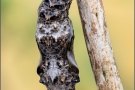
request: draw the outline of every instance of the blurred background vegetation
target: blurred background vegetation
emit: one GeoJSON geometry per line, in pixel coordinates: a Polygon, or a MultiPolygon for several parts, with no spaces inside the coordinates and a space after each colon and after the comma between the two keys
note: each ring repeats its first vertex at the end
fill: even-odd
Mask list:
{"type": "MultiPolygon", "coordinates": [[[[36,73],[36,70],[39,59],[39,53],[35,40],[35,36],[37,17],[37,10],[41,1],[42,0],[2,0],[1,3],[1,12],[2,10],[1,23],[1,39],[2,43],[1,48],[1,57],[1,83],[2,85],[1,90],[46,90],[46,87],[39,83],[39,77],[36,73]]],[[[134,34],[134,0],[103,0],[104,7],[108,25],[111,41],[113,47],[114,53],[119,71],[125,90],[134,90],[134,38],[133,40],[134,34]]],[[[76,0],[73,0],[73,2],[71,6],[69,15],[73,23],[75,34],[74,50],[76,59],[80,70],[80,74],[81,82],[76,85],[76,90],[97,90],[89,60],[83,34],[79,15],[78,10],[76,3],[76,0]]]]}

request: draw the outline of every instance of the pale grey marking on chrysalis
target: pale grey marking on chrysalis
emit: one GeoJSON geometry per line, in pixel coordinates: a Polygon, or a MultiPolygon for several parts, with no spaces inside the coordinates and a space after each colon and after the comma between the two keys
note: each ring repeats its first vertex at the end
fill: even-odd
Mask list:
{"type": "Polygon", "coordinates": [[[40,53],[40,58],[38,64],[39,67],[42,61],[42,55],[40,53]]]}
{"type": "Polygon", "coordinates": [[[74,67],[78,68],[77,64],[75,60],[74,54],[70,51],[67,51],[67,57],[71,65],[76,66],[74,67]]]}
{"type": "Polygon", "coordinates": [[[54,59],[50,60],[50,64],[49,69],[47,72],[47,74],[51,77],[52,83],[56,77],[57,76],[61,75],[61,71],[59,70],[57,64],[56,66],[56,61],[57,60],[54,59]]]}
{"type": "Polygon", "coordinates": [[[69,32],[70,30],[70,38],[68,38],[68,41],[71,41],[71,37],[73,36],[73,29],[72,24],[70,20],[64,20],[64,24],[67,28],[67,30],[63,31],[64,30],[64,26],[62,25],[58,22],[52,22],[50,26],[52,28],[46,28],[45,25],[44,25],[40,23],[37,28],[36,36],[37,40],[39,40],[40,42],[41,38],[48,36],[49,35],[47,35],[43,33],[41,33],[39,28],[43,28],[41,29],[45,31],[45,33],[48,33],[52,35],[50,36],[53,36],[54,37],[56,42],[57,42],[58,38],[64,35],[67,35],[69,32]],[[53,29],[54,25],[57,26],[58,30],[57,33],[55,33],[51,34],[50,30],[51,31],[53,29]]]}
{"type": "Polygon", "coordinates": [[[69,18],[69,22],[70,32],[70,37],[68,39],[69,42],[71,42],[71,38],[74,36],[73,33],[74,30],[73,29],[72,23],[69,18]]]}

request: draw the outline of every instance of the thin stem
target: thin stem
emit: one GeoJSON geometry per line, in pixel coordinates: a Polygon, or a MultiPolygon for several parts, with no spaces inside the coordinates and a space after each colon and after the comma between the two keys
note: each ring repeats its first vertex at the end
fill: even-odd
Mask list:
{"type": "Polygon", "coordinates": [[[120,78],[117,68],[117,67],[113,53],[108,32],[108,30],[105,17],[102,1],[103,0],[77,0],[78,7],[82,24],[84,35],[88,52],[88,56],[89,55],[92,68],[97,86],[98,90],[123,90],[123,87],[120,78]]]}

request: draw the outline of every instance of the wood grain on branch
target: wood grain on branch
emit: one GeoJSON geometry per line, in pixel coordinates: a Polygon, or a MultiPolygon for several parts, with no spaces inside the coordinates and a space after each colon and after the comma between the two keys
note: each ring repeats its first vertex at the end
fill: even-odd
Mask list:
{"type": "Polygon", "coordinates": [[[107,26],[105,17],[104,12],[102,1],[103,0],[77,0],[80,16],[82,23],[84,34],[85,39],[88,52],[90,59],[91,64],[95,79],[98,89],[99,90],[123,90],[123,87],[120,78],[117,68],[111,45],[109,36],[107,26]]]}

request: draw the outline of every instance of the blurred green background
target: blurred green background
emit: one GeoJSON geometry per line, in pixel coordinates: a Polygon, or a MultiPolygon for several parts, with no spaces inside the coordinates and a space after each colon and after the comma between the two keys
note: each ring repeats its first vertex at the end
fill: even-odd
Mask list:
{"type": "MultiPolygon", "coordinates": [[[[1,42],[2,40],[1,51],[2,56],[1,63],[1,83],[2,85],[1,90],[46,90],[46,87],[39,83],[39,77],[36,73],[36,70],[39,59],[39,52],[36,44],[35,37],[36,26],[37,18],[37,10],[41,1],[42,0],[2,0],[1,3],[1,7],[2,14],[1,19],[2,23],[1,28],[1,42]]],[[[134,34],[134,0],[103,0],[104,7],[108,25],[111,41],[113,47],[114,53],[119,71],[125,90],[134,90],[134,38],[133,40],[134,34]]],[[[89,60],[89,58],[87,52],[83,34],[79,15],[76,0],[73,0],[73,2],[71,6],[69,15],[73,23],[75,34],[74,50],[76,59],[80,70],[80,74],[81,82],[76,85],[76,90],[97,90],[89,60]]]]}

